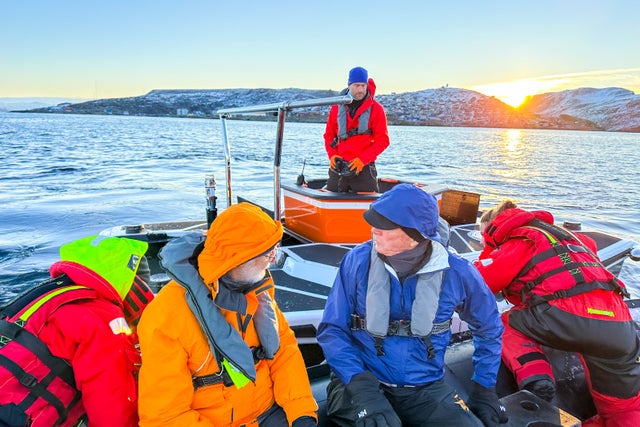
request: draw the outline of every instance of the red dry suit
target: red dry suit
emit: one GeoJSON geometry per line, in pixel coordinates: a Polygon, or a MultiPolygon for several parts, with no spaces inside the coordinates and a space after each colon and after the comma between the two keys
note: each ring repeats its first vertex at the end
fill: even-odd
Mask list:
{"type": "Polygon", "coordinates": [[[15,340],[8,341],[7,347],[14,346],[12,356],[26,372],[22,376],[24,384],[32,388],[49,381],[46,377],[52,377],[51,383],[46,387],[49,393],[32,401],[23,387],[12,387],[9,382],[0,385],[2,392],[0,406],[17,408],[12,402],[23,403],[30,418],[32,427],[75,426],[82,419],[87,420],[90,426],[121,427],[138,426],[136,376],[140,363],[140,356],[136,346],[137,338],[124,319],[122,299],[113,287],[103,278],[91,270],[75,262],[61,261],[52,265],[50,269],[51,276],[59,279],[51,281],[51,289],[29,303],[2,323],[3,333],[13,325],[18,324],[31,334],[19,334],[30,337],[37,336],[59,363],[60,376],[47,374],[51,370],[15,340]],[[70,365],[72,371],[64,368],[70,365]]]}
{"type": "Polygon", "coordinates": [[[571,232],[553,225],[553,215],[544,211],[527,211],[516,208],[504,210],[483,231],[485,247],[475,265],[493,292],[501,292],[515,306],[502,315],[504,327],[502,360],[513,373],[520,388],[535,380],[546,378],[553,379],[551,368],[540,345],[578,353],[587,374],[590,390],[598,413],[608,426],[640,425],[640,342],[627,306],[623,299],[626,292],[623,284],[604,268],[597,256],[595,242],[586,236],[571,232]]]}

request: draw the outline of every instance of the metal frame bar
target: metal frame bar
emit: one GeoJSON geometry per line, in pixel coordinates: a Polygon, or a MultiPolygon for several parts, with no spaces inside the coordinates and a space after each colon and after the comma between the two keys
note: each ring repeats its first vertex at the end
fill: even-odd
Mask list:
{"type": "Polygon", "coordinates": [[[335,104],[342,105],[351,103],[354,99],[349,95],[335,97],[321,98],[299,101],[288,101],[277,104],[268,104],[253,106],[223,109],[217,111],[221,124],[225,158],[226,182],[227,206],[231,206],[232,202],[231,165],[231,148],[228,136],[226,120],[233,117],[233,115],[252,114],[277,114],[277,128],[274,155],[274,219],[281,220],[281,204],[280,171],[284,130],[286,113],[294,109],[318,106],[333,105],[335,104]]]}

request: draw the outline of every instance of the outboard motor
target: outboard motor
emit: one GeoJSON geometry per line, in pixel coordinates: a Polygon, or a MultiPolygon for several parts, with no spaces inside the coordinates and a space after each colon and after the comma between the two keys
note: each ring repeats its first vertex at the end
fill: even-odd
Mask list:
{"type": "Polygon", "coordinates": [[[214,175],[205,175],[205,188],[207,204],[206,213],[208,229],[214,220],[217,216],[217,210],[216,203],[217,197],[215,194],[216,187],[216,183],[214,175]]]}

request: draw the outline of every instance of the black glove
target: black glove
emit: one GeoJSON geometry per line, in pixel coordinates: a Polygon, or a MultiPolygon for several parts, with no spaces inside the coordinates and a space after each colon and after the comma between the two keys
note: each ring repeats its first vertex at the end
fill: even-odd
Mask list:
{"type": "Polygon", "coordinates": [[[490,388],[484,387],[474,382],[473,389],[467,403],[467,405],[472,412],[481,420],[485,427],[489,427],[508,422],[508,417],[504,405],[500,402],[496,393],[495,388],[490,388]]]}
{"type": "Polygon", "coordinates": [[[384,395],[380,388],[379,382],[371,372],[366,371],[352,377],[351,381],[346,387],[347,392],[351,398],[351,404],[353,404],[355,425],[357,427],[401,427],[401,422],[391,405],[384,395]]]}
{"type": "Polygon", "coordinates": [[[314,427],[318,426],[316,421],[313,417],[307,416],[302,416],[293,421],[292,426],[293,427],[314,427]]]}

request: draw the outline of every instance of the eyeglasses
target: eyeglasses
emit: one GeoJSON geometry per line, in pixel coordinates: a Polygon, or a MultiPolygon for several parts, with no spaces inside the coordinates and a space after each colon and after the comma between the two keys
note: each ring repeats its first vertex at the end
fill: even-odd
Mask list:
{"type": "Polygon", "coordinates": [[[264,257],[268,259],[273,259],[276,257],[278,249],[280,248],[280,244],[278,243],[263,253],[257,256],[256,258],[259,257],[264,257]]]}

